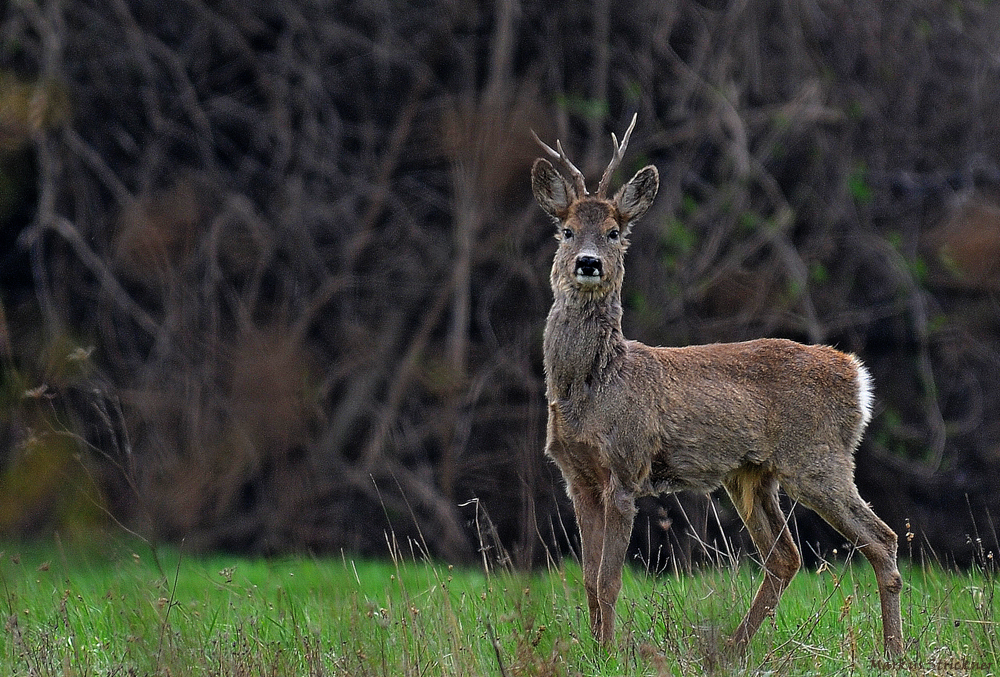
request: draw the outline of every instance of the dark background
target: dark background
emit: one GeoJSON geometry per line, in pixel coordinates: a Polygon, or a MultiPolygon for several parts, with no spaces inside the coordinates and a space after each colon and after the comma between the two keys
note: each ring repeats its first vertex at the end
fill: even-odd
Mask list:
{"type": "MultiPolygon", "coordinates": [[[[653,162],[661,172],[661,195],[633,235],[624,290],[626,335],[652,344],[673,345],[774,336],[831,344],[862,356],[875,377],[877,414],[856,458],[860,492],[901,536],[902,554],[968,564],[998,547],[1000,455],[1000,5],[986,2],[707,1],[425,2],[46,0],[4,3],[0,17],[0,538],[129,529],[155,541],[254,553],[300,551],[384,554],[388,533],[405,547],[456,562],[507,561],[526,567],[560,557],[575,543],[575,526],[556,469],[542,458],[545,409],[540,349],[553,244],[551,226],[530,196],[531,128],[551,144],[558,137],[587,176],[598,177],[633,112],[640,117],[621,174],[653,162]]],[[[644,501],[633,544],[636,557],[651,567],[692,565],[746,540],[724,496],[681,495],[644,501]]],[[[795,509],[794,530],[808,558],[829,557],[843,542],[807,511],[795,509]]]]}

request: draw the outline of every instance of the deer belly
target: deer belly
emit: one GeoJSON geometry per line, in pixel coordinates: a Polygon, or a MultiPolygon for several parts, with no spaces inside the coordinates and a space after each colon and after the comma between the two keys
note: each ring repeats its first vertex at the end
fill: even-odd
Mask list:
{"type": "Polygon", "coordinates": [[[654,456],[651,461],[648,488],[648,494],[664,494],[687,490],[711,491],[720,486],[724,477],[731,469],[727,463],[724,468],[706,458],[698,458],[693,454],[662,454],[654,456]]]}

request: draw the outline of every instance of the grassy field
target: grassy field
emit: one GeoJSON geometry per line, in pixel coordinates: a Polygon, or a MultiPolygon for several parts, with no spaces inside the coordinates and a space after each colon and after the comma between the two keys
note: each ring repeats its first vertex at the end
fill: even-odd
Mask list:
{"type": "Polygon", "coordinates": [[[247,559],[227,556],[195,557],[176,550],[154,551],[138,542],[120,540],[93,545],[0,545],[1,675],[652,675],[753,674],[765,675],[1000,674],[1000,604],[993,561],[968,571],[948,572],[936,565],[904,567],[903,620],[910,644],[905,660],[888,665],[882,661],[877,596],[871,571],[865,562],[831,564],[798,575],[774,618],[764,624],[744,662],[726,663],[719,651],[720,642],[739,620],[759,582],[759,569],[751,564],[679,575],[650,576],[635,569],[627,575],[621,601],[617,647],[609,651],[597,647],[589,636],[579,568],[572,561],[535,574],[453,568],[407,556],[384,561],[359,561],[348,558],[247,559]]]}

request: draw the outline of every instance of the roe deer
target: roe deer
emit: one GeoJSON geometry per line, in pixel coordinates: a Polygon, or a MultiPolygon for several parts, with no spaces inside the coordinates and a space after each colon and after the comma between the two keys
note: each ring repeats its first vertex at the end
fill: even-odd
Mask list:
{"type": "Polygon", "coordinates": [[[605,196],[635,124],[635,116],[620,145],[613,133],[614,153],[594,195],[588,193],[584,176],[569,160],[559,142],[556,151],[534,137],[572,180],[568,182],[547,159],[537,158],[530,174],[537,203],[556,221],[558,245],[550,276],[554,299],[544,331],[544,362],[548,408],[546,452],[562,470],[581,535],[583,572],[592,632],[603,644],[613,640],[616,604],[638,496],[685,490],[708,491],[724,485],[760,553],[765,577],[745,617],[727,643],[730,648],[742,652],[800,567],[800,558],[778,501],[778,487],[819,514],[864,554],[874,568],[880,597],[885,650],[896,655],[903,649],[900,609],[901,578],[896,566],[896,535],[859,496],[854,481],[854,452],[870,419],[872,398],[870,375],[857,357],[830,348],[777,339],[671,348],[650,347],[624,338],[621,328],[623,265],[631,225],[648,210],[659,188],[657,168],[645,166],[611,198],[605,196]]]}

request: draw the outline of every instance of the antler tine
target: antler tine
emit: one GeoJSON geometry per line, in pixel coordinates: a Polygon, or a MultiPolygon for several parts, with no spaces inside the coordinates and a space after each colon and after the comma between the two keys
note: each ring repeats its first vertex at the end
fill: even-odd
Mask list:
{"type": "Polygon", "coordinates": [[[560,141],[557,140],[556,145],[558,150],[555,150],[542,141],[532,129],[531,133],[536,142],[553,158],[558,162],[561,166],[571,177],[578,197],[582,197],[588,194],[584,175],[568,158],[564,151],[560,141]]]}
{"type": "Polygon", "coordinates": [[[619,165],[624,155],[631,134],[636,124],[637,118],[636,112],[619,146],[617,137],[613,132],[611,134],[614,146],[614,154],[608,166],[604,172],[601,179],[596,193],[598,197],[605,197],[613,174],[619,165]]]}

